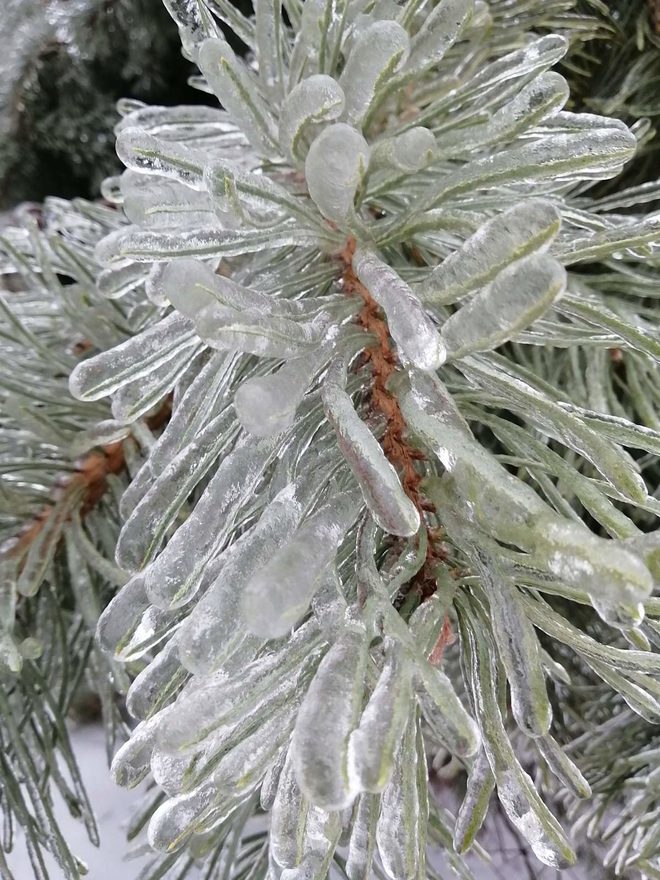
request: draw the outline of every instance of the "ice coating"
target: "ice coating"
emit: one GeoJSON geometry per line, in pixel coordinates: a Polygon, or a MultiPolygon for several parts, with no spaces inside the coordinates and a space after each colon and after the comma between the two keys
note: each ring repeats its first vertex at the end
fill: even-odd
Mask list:
{"type": "Polygon", "coordinates": [[[154,324],[150,328],[118,345],[78,364],[71,373],[69,385],[73,396],[85,401],[96,400],[113,393],[124,385],[148,375],[187,348],[195,345],[195,337],[190,323],[187,318],[173,313],[154,324]]]}
{"type": "Polygon", "coordinates": [[[479,570],[488,594],[493,632],[500,657],[502,661],[510,687],[513,715],[521,730],[532,737],[541,737],[548,733],[552,718],[552,710],[548,699],[540,652],[540,645],[534,629],[519,598],[518,589],[498,568],[492,559],[486,565],[480,565],[479,570]]]}
{"type": "Polygon", "coordinates": [[[398,135],[377,141],[371,149],[370,162],[370,169],[391,168],[405,172],[411,172],[422,169],[433,159],[437,149],[437,143],[434,135],[429,129],[421,126],[416,126],[398,135]]]}
{"type": "Polygon", "coordinates": [[[285,634],[307,609],[316,590],[320,587],[325,568],[331,563],[344,536],[359,512],[361,496],[355,489],[338,495],[334,495],[314,513],[306,518],[291,539],[272,556],[271,560],[252,577],[243,592],[242,605],[244,620],[250,630],[257,635],[274,638],[285,634]]]}
{"type": "Polygon", "coordinates": [[[354,408],[350,396],[337,384],[327,381],[322,390],[322,397],[326,414],[335,431],[339,446],[361,488],[365,500],[377,523],[389,533],[404,536],[416,534],[420,524],[419,512],[411,500],[405,493],[395,469],[385,456],[380,445],[365,423],[360,418],[354,408]]]}
{"type": "Polygon", "coordinates": [[[384,645],[386,654],[382,670],[375,687],[360,719],[359,726],[350,735],[348,756],[349,776],[357,780],[361,790],[374,793],[382,791],[392,774],[395,758],[408,718],[412,694],[411,682],[412,672],[397,644],[387,638],[384,645]]]}
{"type": "Polygon", "coordinates": [[[199,260],[183,258],[171,261],[163,270],[161,282],[164,294],[177,310],[193,319],[204,309],[216,304],[238,311],[256,309],[268,315],[293,318],[309,316],[311,311],[308,303],[298,300],[289,300],[270,295],[251,287],[246,287],[231,279],[217,273],[207,264],[199,260]]]}
{"type": "Polygon", "coordinates": [[[409,48],[409,38],[405,29],[395,21],[381,20],[373,23],[358,32],[339,80],[340,85],[344,92],[346,107],[345,113],[347,122],[356,128],[360,127],[367,113],[379,86],[400,67],[407,57],[409,48]]]}
{"type": "Polygon", "coordinates": [[[201,368],[192,382],[180,397],[167,425],[150,451],[149,458],[145,464],[144,484],[136,477],[122,499],[122,516],[125,520],[147,487],[147,483],[155,479],[155,472],[166,467],[169,461],[185,448],[203,429],[209,414],[219,412],[226,409],[227,390],[234,376],[238,358],[219,353],[212,353],[208,360],[201,368]],[[136,482],[142,485],[137,486],[135,496],[123,507],[129,491],[132,495],[136,482]]]}
{"type": "Polygon", "coordinates": [[[569,87],[565,79],[558,73],[552,71],[543,73],[521,89],[515,97],[498,110],[487,122],[479,123],[473,126],[443,133],[442,138],[443,155],[469,155],[470,151],[478,147],[512,140],[523,132],[560,112],[569,97],[569,87]]]}
{"type": "Polygon", "coordinates": [[[553,737],[548,735],[537,739],[536,745],[549,767],[562,783],[579,798],[587,798],[591,796],[591,787],[579,769],[553,737]]]}
{"type": "Polygon", "coordinates": [[[426,14],[421,27],[412,40],[410,56],[406,68],[406,72],[419,73],[439,62],[459,37],[462,31],[471,18],[474,7],[473,0],[444,0],[430,12],[426,14]]]}
{"type": "Polygon", "coordinates": [[[325,128],[312,142],[305,161],[305,175],[310,195],[321,213],[329,220],[342,225],[347,224],[354,215],[354,201],[367,169],[369,157],[369,147],[363,136],[353,128],[345,123],[336,123],[325,128]]]}
{"type": "Polygon", "coordinates": [[[117,266],[103,271],[97,276],[97,290],[108,299],[117,299],[129,293],[143,283],[148,273],[146,267],[128,261],[126,264],[117,266]]]}
{"type": "Polygon", "coordinates": [[[353,816],[353,823],[349,843],[345,870],[349,880],[370,880],[372,861],[376,845],[376,824],[378,819],[379,805],[379,799],[377,795],[362,793],[358,799],[356,809],[353,816]]]}
{"type": "Polygon", "coordinates": [[[530,778],[518,761],[504,726],[498,702],[494,663],[488,644],[475,630],[473,621],[468,628],[473,686],[472,691],[484,731],[483,745],[497,783],[498,796],[509,819],[527,841],[538,859],[545,864],[559,869],[575,863],[575,855],[561,827],[540,798],[530,778]]]}
{"type": "Polygon", "coordinates": [[[386,314],[389,330],[403,356],[421,370],[435,370],[445,362],[446,351],[440,335],[417,297],[410,288],[389,265],[385,263],[372,251],[358,248],[353,257],[353,267],[357,276],[386,314]]]}
{"type": "Polygon", "coordinates": [[[291,744],[294,768],[297,781],[305,796],[314,804],[328,810],[341,810],[351,804],[357,793],[354,781],[348,776],[348,744],[350,735],[357,723],[362,702],[367,658],[368,638],[364,625],[356,621],[348,624],[324,657],[300,707],[291,744]],[[319,736],[319,730],[323,731],[323,736],[319,736]]]}
{"type": "Polygon", "coordinates": [[[268,768],[276,757],[284,741],[288,737],[296,706],[288,706],[274,714],[252,733],[244,738],[225,754],[208,780],[202,783],[190,793],[172,798],[156,810],[149,824],[149,842],[156,850],[171,851],[180,847],[195,829],[204,829],[205,822],[215,822],[228,815],[259,785],[268,768]]]}
{"type": "Polygon", "coordinates": [[[495,369],[487,360],[469,357],[461,362],[461,367],[477,385],[487,390],[495,397],[506,396],[507,408],[523,414],[526,421],[588,459],[620,494],[636,502],[644,502],[647,496],[646,486],[637,464],[623,448],[592,428],[586,421],[566,409],[544,389],[536,387],[514,370],[495,369]]]}
{"type": "Polygon", "coordinates": [[[289,159],[302,168],[309,145],[307,141],[315,125],[336,120],[342,115],[345,105],[345,97],[342,89],[335,79],[325,74],[315,74],[303,80],[292,88],[283,103],[279,121],[279,143],[289,159]]]}
{"type": "Polygon", "coordinates": [[[561,218],[557,208],[549,202],[541,199],[530,199],[504,211],[481,226],[459,249],[448,256],[427,278],[420,290],[421,299],[426,302],[449,303],[454,302],[475,291],[491,281],[508,265],[535,251],[541,251],[548,247],[559,231],[561,218]]]}
{"type": "Polygon", "coordinates": [[[111,653],[119,653],[130,640],[150,603],[145,588],[143,576],[137,576],[130,579],[114,597],[102,612],[97,625],[97,638],[102,646],[111,653]]]}
{"type": "Polygon", "coordinates": [[[483,747],[477,755],[469,771],[466,792],[456,818],[453,841],[456,852],[462,855],[470,849],[487,815],[491,797],[495,787],[495,779],[483,747]]]}
{"type": "Polygon", "coordinates": [[[276,797],[280,779],[285,761],[288,756],[288,750],[282,750],[275,761],[271,765],[268,769],[264,777],[259,794],[259,801],[260,807],[264,810],[271,811],[276,797]]]}
{"type": "Polygon", "coordinates": [[[127,171],[122,177],[123,209],[126,216],[132,223],[144,227],[157,229],[178,228],[183,222],[195,226],[221,227],[222,221],[226,221],[226,217],[220,218],[214,209],[210,197],[204,192],[199,192],[175,181],[160,177],[150,179],[145,176],[127,171]]]}
{"type": "Polygon", "coordinates": [[[535,557],[542,561],[557,578],[580,587],[597,598],[623,604],[636,604],[649,596],[653,588],[653,578],[639,555],[625,547],[622,542],[595,536],[583,525],[564,521],[557,516],[545,522],[537,537],[535,557]]]}
{"type": "Polygon", "coordinates": [[[110,769],[111,774],[115,782],[123,787],[134,788],[149,774],[152,753],[155,746],[157,728],[167,715],[168,709],[166,708],[148,720],[140,722],[132,732],[131,738],[118,749],[114,756],[110,769]]]}
{"type": "Polygon", "coordinates": [[[196,688],[180,696],[172,708],[166,725],[158,730],[158,741],[161,748],[174,754],[196,748],[198,744],[217,732],[232,732],[234,726],[248,718],[259,717],[266,705],[281,706],[296,688],[301,668],[306,661],[314,664],[319,641],[318,631],[314,628],[301,627],[287,644],[286,649],[265,653],[245,666],[239,675],[229,677],[223,672],[213,673],[196,688]]]}
{"type": "Polygon", "coordinates": [[[259,78],[266,92],[279,100],[284,86],[281,4],[272,0],[255,0],[255,30],[257,54],[259,59],[259,78]]]}
{"type": "Polygon", "coordinates": [[[173,524],[179,511],[191,492],[213,465],[227,443],[225,433],[231,425],[231,414],[223,411],[205,427],[183,450],[173,457],[132,510],[122,528],[117,541],[116,559],[125,570],[135,572],[143,568],[156,554],[169,527],[173,524]]]}
{"type": "MultiPolygon", "coordinates": [[[[178,28],[182,44],[188,56],[195,59],[200,46],[209,36],[221,33],[215,22],[208,14],[204,14],[203,9],[200,4],[189,0],[163,0],[165,7],[176,24],[178,28]]],[[[166,108],[172,110],[177,108],[166,108]]]]}
{"type": "Polygon", "coordinates": [[[515,478],[487,451],[463,432],[459,432],[437,415],[442,405],[434,404],[433,389],[426,376],[413,376],[414,387],[398,396],[405,419],[436,453],[449,473],[439,481],[429,480],[429,491],[433,495],[439,490],[438,509],[442,509],[441,495],[463,498],[462,515],[498,539],[535,553],[535,560],[561,579],[579,586],[597,596],[633,602],[649,595],[652,578],[641,559],[618,542],[598,537],[581,525],[567,521],[557,514],[528,486],[515,478]]]}
{"type": "Polygon", "coordinates": [[[480,746],[480,735],[476,723],[466,711],[448,677],[441,669],[426,664],[417,670],[415,681],[421,708],[426,720],[442,741],[453,754],[463,758],[475,754],[480,746]]]}
{"type": "MultiPolygon", "coordinates": [[[[154,813],[149,823],[148,834],[149,843],[154,849],[169,852],[175,851],[185,844],[194,832],[194,825],[210,808],[218,803],[217,793],[211,780],[190,792],[166,800],[154,813]]],[[[236,805],[234,799],[229,799],[224,810],[228,816],[236,805]]]]}
{"type": "Polygon", "coordinates": [[[138,128],[126,128],[119,133],[116,144],[117,154],[126,167],[142,174],[158,175],[169,178],[195,190],[205,190],[203,178],[204,156],[193,151],[183,145],[160,139],[138,128]]]}
{"type": "Polygon", "coordinates": [[[321,318],[303,324],[279,315],[264,314],[259,308],[246,308],[239,311],[226,306],[214,304],[203,309],[196,315],[195,325],[200,338],[213,348],[226,351],[238,351],[258,356],[288,359],[299,357],[317,347],[324,337],[325,321],[321,318]]]}
{"type": "Polygon", "coordinates": [[[303,843],[307,815],[310,805],[303,797],[295,777],[290,749],[280,776],[270,818],[269,852],[274,861],[282,868],[292,868],[299,864],[302,859],[303,843]]]}
{"type": "Polygon", "coordinates": [[[313,221],[317,218],[314,213],[310,213],[303,201],[294,197],[285,187],[281,186],[266,175],[254,173],[237,168],[230,162],[222,160],[214,160],[206,165],[204,175],[206,186],[218,215],[226,223],[235,225],[239,222],[260,227],[270,227],[290,217],[300,216],[306,221],[313,221]]]}
{"type": "Polygon", "coordinates": [[[269,155],[276,151],[276,138],[275,125],[265,100],[261,96],[249,70],[241,59],[237,58],[232,49],[223,38],[205,40],[199,51],[198,65],[223,107],[227,109],[232,119],[236,123],[255,149],[262,155],[269,155]]]}
{"type": "Polygon", "coordinates": [[[179,528],[161,553],[145,571],[146,589],[153,603],[164,608],[177,607],[182,604],[197,590],[206,564],[222,541],[226,530],[237,510],[259,480],[275,446],[272,440],[251,441],[246,440],[226,456],[201,496],[193,512],[179,528]]]}
{"type": "Polygon", "coordinates": [[[176,638],[173,638],[135,678],[128,690],[126,697],[126,706],[130,714],[137,719],[146,719],[161,708],[167,700],[185,681],[186,675],[180,664],[176,648],[176,638]]]}
{"type": "Polygon", "coordinates": [[[517,146],[468,163],[454,174],[450,175],[413,205],[413,213],[417,215],[465,192],[471,191],[493,184],[519,183],[550,178],[554,180],[559,176],[568,181],[582,179],[587,175],[595,179],[611,177],[633,156],[637,143],[631,131],[612,126],[601,129],[580,133],[557,134],[517,146]]]}
{"type": "Polygon", "coordinates": [[[162,362],[141,379],[124,383],[113,394],[111,402],[111,410],[113,418],[124,423],[133,423],[162,402],[167,393],[188,369],[201,348],[201,344],[198,340],[194,346],[185,347],[169,359],[162,362]]]}
{"type": "Polygon", "coordinates": [[[472,352],[492,350],[510,339],[542,315],[564,292],[566,285],[566,272],[562,265],[547,255],[533,254],[506,268],[486,287],[450,316],[441,328],[441,334],[447,350],[447,359],[458,359],[472,352]]]}
{"type": "Polygon", "coordinates": [[[423,768],[424,782],[426,783],[425,755],[418,751],[416,739],[416,718],[414,712],[409,719],[397,755],[392,778],[382,793],[376,833],[379,854],[387,877],[391,880],[411,880],[424,875],[426,816],[418,778],[423,768]]]}
{"type": "MultiPolygon", "coordinates": [[[[245,587],[255,571],[266,565],[277,550],[290,539],[302,518],[305,499],[293,484],[281,490],[264,511],[256,525],[242,536],[222,556],[226,559],[216,579],[183,623],[179,631],[179,654],[184,667],[197,674],[209,672],[221,662],[235,643],[249,637],[242,626],[241,599],[245,587]]],[[[252,637],[258,645],[262,640],[252,637]]]]}
{"type": "Polygon", "coordinates": [[[319,348],[286,363],[275,373],[263,376],[249,378],[240,385],[235,394],[234,403],[237,417],[245,430],[256,436],[268,436],[279,433],[294,424],[296,412],[314,378],[331,356],[331,347],[321,345],[319,348]]]}
{"type": "Polygon", "coordinates": [[[103,264],[129,258],[139,262],[154,262],[167,261],[177,258],[191,257],[219,259],[223,257],[262,251],[266,245],[270,248],[306,244],[320,245],[324,242],[318,232],[288,219],[274,227],[263,229],[219,229],[217,225],[183,229],[176,232],[135,227],[123,227],[107,235],[96,248],[96,259],[103,264]]]}

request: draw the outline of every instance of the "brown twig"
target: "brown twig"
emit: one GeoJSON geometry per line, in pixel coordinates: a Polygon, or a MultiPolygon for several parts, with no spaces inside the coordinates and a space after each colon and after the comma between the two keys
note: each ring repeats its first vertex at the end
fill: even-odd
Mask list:
{"type": "MultiPolygon", "coordinates": [[[[350,237],[340,255],[343,266],[342,278],[343,288],[348,295],[359,296],[364,302],[357,318],[359,324],[377,340],[363,351],[364,362],[371,365],[373,378],[370,390],[370,403],[374,411],[385,417],[385,428],[381,443],[384,453],[400,475],[403,488],[418,510],[423,523],[429,513],[435,513],[435,508],[421,490],[422,476],[416,468],[416,462],[426,459],[424,453],[413,445],[406,436],[406,425],[397,399],[388,388],[388,381],[399,364],[390,336],[388,326],[382,311],[367,289],[357,277],[351,264],[356,245],[355,239],[350,237]]],[[[446,557],[441,544],[441,535],[438,530],[427,528],[428,539],[427,554],[424,566],[408,586],[408,592],[415,590],[423,600],[436,591],[434,571],[436,563],[446,557]]]]}
{"type": "MultiPolygon", "coordinates": [[[[121,474],[126,469],[126,460],[122,441],[118,441],[92,450],[77,462],[75,471],[56,484],[51,493],[53,503],[49,503],[27,524],[7,550],[7,557],[20,559],[48,523],[55,509],[54,502],[67,493],[82,493],[80,509],[83,516],[91,511],[99,502],[108,488],[107,476],[121,474]]],[[[145,421],[151,430],[156,430],[164,426],[170,418],[171,404],[169,398],[159,410],[145,421]]]]}

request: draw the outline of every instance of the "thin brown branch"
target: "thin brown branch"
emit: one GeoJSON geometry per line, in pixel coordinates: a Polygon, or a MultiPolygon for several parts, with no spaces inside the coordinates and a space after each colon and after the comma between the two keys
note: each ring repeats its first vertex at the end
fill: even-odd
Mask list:
{"type": "MultiPolygon", "coordinates": [[[[372,410],[385,418],[385,428],[381,443],[385,455],[399,473],[404,490],[419,511],[421,520],[424,524],[429,514],[436,513],[433,504],[424,494],[421,487],[422,477],[415,464],[425,459],[425,454],[411,443],[407,435],[406,424],[397,399],[388,388],[388,381],[399,365],[384,314],[365,286],[358,279],[352,267],[352,260],[356,245],[355,239],[350,237],[340,255],[343,266],[342,278],[343,288],[348,295],[359,296],[364,302],[356,320],[377,341],[363,351],[363,361],[371,365],[372,379],[369,395],[372,410]]],[[[408,593],[415,589],[423,599],[435,592],[436,584],[434,569],[438,561],[446,558],[441,542],[441,532],[427,527],[428,541],[426,562],[422,569],[408,586],[408,593]]]]}
{"type": "MultiPolygon", "coordinates": [[[[68,493],[82,493],[82,500],[80,509],[83,516],[95,508],[107,490],[109,475],[118,475],[126,469],[126,462],[123,441],[117,442],[93,449],[77,462],[75,471],[65,477],[52,489],[53,502],[68,493]]],[[[48,503],[22,530],[13,544],[8,548],[7,557],[21,559],[49,521],[54,509],[54,503],[48,503]]],[[[158,411],[145,420],[150,430],[157,430],[165,425],[169,419],[171,411],[171,403],[169,398],[158,411]]]]}

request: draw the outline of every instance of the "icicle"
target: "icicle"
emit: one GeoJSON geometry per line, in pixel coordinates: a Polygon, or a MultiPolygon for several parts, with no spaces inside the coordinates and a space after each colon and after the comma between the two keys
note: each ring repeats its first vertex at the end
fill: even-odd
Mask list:
{"type": "Polygon", "coordinates": [[[410,288],[391,267],[382,261],[375,253],[358,248],[353,256],[353,267],[359,279],[367,288],[370,294],[383,309],[386,315],[390,332],[402,354],[413,364],[423,370],[435,370],[444,363],[446,352],[441,337],[416,296],[410,288]]]}
{"type": "Polygon", "coordinates": [[[308,811],[311,805],[304,798],[295,777],[290,749],[289,751],[280,778],[271,813],[269,841],[269,852],[274,861],[282,868],[293,868],[301,862],[303,853],[303,841],[308,811]]]}
{"type": "Polygon", "coordinates": [[[349,843],[345,871],[349,880],[369,880],[372,876],[372,862],[376,844],[376,827],[379,809],[379,798],[373,794],[364,793],[359,796],[353,818],[351,835],[349,843]]]}
{"type": "Polygon", "coordinates": [[[367,659],[368,639],[364,624],[356,620],[346,622],[345,627],[322,661],[299,710],[291,746],[296,777],[301,790],[313,804],[329,810],[340,810],[349,805],[357,794],[356,781],[349,778],[348,757],[349,737],[357,722],[362,703],[367,659]]]}
{"type": "Polygon", "coordinates": [[[345,123],[336,123],[325,128],[312,143],[305,161],[305,174],[310,195],[321,213],[329,220],[341,225],[350,224],[355,212],[354,203],[357,192],[361,188],[368,164],[369,146],[361,134],[345,123]]]}
{"type": "Polygon", "coordinates": [[[340,495],[335,494],[313,514],[305,519],[291,540],[275,553],[267,564],[251,578],[243,593],[242,604],[244,618],[250,631],[263,637],[274,638],[285,634],[306,611],[315,592],[319,588],[327,566],[332,562],[347,530],[355,520],[361,505],[361,496],[353,489],[340,495]]]}
{"type": "Polygon", "coordinates": [[[116,752],[111,765],[110,772],[115,782],[122,787],[134,788],[149,774],[151,757],[154,748],[157,728],[166,717],[169,709],[165,709],[153,716],[149,720],[141,722],[131,733],[130,739],[116,752]]]}
{"type": "Polygon", "coordinates": [[[360,790],[376,793],[383,790],[391,776],[395,758],[408,718],[412,701],[412,671],[394,639],[386,638],[384,642],[385,660],[378,681],[361,717],[359,725],[350,736],[348,753],[349,777],[356,780],[360,790]]]}
{"type": "Polygon", "coordinates": [[[495,778],[483,748],[477,755],[469,772],[466,793],[457,816],[453,841],[456,852],[462,855],[470,849],[487,815],[491,797],[495,787],[495,778]]]}
{"type": "Polygon", "coordinates": [[[356,38],[352,45],[339,81],[346,98],[346,118],[348,123],[356,128],[360,128],[372,102],[379,89],[407,58],[409,49],[409,37],[404,28],[394,21],[376,21],[376,22],[358,31],[356,38]]]}
{"type": "MultiPolygon", "coordinates": [[[[245,586],[256,571],[267,565],[275,552],[290,539],[299,524],[305,508],[306,498],[297,485],[290,485],[281,490],[265,509],[256,525],[244,534],[214,562],[222,564],[216,579],[212,581],[207,591],[181,626],[179,633],[179,654],[185,667],[196,673],[206,673],[219,664],[237,642],[251,637],[244,631],[240,609],[245,586]]],[[[252,637],[253,641],[260,645],[261,640],[252,637]]]]}
{"type": "Polygon", "coordinates": [[[447,675],[441,670],[426,664],[417,668],[416,683],[420,705],[425,718],[442,742],[451,752],[459,757],[468,757],[476,753],[480,744],[480,734],[475,722],[466,711],[458,697],[447,675]]]}
{"type": "Polygon", "coordinates": [[[279,129],[279,143],[291,161],[299,167],[303,166],[309,147],[308,140],[317,124],[335,121],[342,115],[345,105],[344,93],[337,81],[326,75],[321,74],[311,76],[296,85],[285,99],[280,116],[279,129]]]}
{"type": "Polygon", "coordinates": [[[509,682],[513,714],[520,729],[531,737],[541,737],[548,733],[552,718],[552,710],[547,694],[538,638],[519,598],[517,587],[502,573],[493,559],[486,559],[478,566],[490,606],[492,628],[497,648],[509,682]]]}
{"type": "Polygon", "coordinates": [[[508,265],[535,251],[541,251],[547,248],[559,231],[561,220],[560,212],[549,202],[538,199],[531,199],[516,205],[493,218],[478,229],[458,250],[451,253],[428,277],[421,287],[420,296],[425,301],[437,303],[452,303],[492,281],[508,265]]]}
{"type": "Polygon", "coordinates": [[[146,570],[145,579],[147,591],[154,604],[164,608],[174,608],[184,604],[198,588],[206,564],[223,541],[242,503],[251,495],[275,449],[274,441],[268,440],[255,441],[246,440],[226,456],[201,496],[191,514],[179,528],[161,553],[146,570]]]}
{"type": "Polygon", "coordinates": [[[395,764],[393,777],[382,794],[376,834],[379,852],[385,873],[392,880],[413,880],[424,875],[426,815],[423,815],[423,805],[420,800],[420,789],[418,777],[422,767],[426,778],[425,755],[417,749],[416,732],[416,718],[414,712],[409,719],[395,764]]]}
{"type": "Polygon", "coordinates": [[[235,394],[234,401],[236,415],[244,429],[253,435],[263,437],[280,433],[293,425],[297,410],[315,377],[331,357],[331,348],[328,344],[284,364],[277,373],[249,378],[240,385],[235,394]]]}
{"type": "Polygon", "coordinates": [[[327,417],[334,429],[339,446],[362,490],[365,500],[377,523],[387,532],[401,536],[410,536],[417,533],[420,523],[420,516],[415,506],[405,493],[395,469],[385,456],[379,444],[367,426],[359,417],[348,394],[334,382],[326,381],[322,389],[322,398],[327,417]]]}
{"type": "Polygon", "coordinates": [[[146,593],[144,582],[144,576],[140,574],[132,578],[115,596],[101,614],[97,627],[97,637],[102,646],[107,650],[114,653],[119,653],[130,640],[150,603],[146,593]]]}

